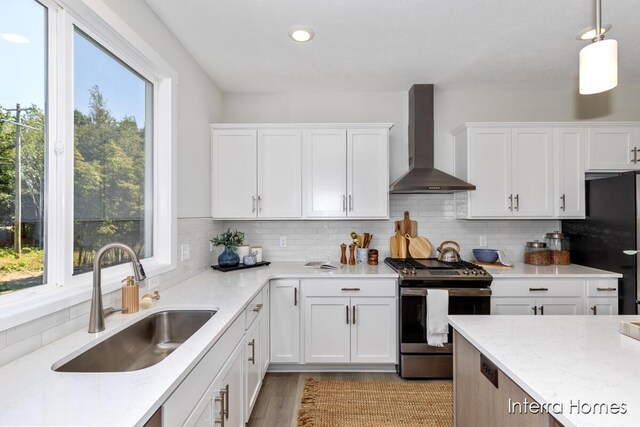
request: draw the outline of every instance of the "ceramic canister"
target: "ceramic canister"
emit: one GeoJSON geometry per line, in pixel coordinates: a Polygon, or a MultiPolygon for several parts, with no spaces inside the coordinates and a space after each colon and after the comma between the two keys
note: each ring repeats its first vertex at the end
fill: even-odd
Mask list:
{"type": "Polygon", "coordinates": [[[243,246],[238,246],[236,249],[236,253],[241,261],[245,258],[243,257],[250,255],[250,246],[248,245],[241,245],[243,246]]]}

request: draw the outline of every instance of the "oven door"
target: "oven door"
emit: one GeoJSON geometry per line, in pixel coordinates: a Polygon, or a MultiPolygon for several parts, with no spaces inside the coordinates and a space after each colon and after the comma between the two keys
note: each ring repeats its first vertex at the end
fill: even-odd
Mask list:
{"type": "MultiPolygon", "coordinates": [[[[435,347],[427,344],[426,333],[427,316],[426,297],[428,293],[428,288],[401,287],[400,318],[400,352],[405,354],[409,353],[418,354],[434,353],[447,354],[453,354],[453,331],[449,325],[449,340],[443,347],[435,347]]],[[[490,302],[491,290],[487,288],[437,288],[449,291],[449,314],[471,315],[490,314],[490,302]]]]}

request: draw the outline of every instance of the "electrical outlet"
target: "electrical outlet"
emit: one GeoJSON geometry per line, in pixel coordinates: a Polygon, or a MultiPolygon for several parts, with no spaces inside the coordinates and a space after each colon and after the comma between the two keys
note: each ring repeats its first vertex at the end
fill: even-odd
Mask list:
{"type": "Polygon", "coordinates": [[[184,261],[190,259],[190,246],[189,244],[185,244],[181,246],[181,260],[184,261]]]}
{"type": "Polygon", "coordinates": [[[487,247],[488,245],[487,237],[486,235],[483,235],[479,236],[479,246],[482,247],[487,247]]]}
{"type": "Polygon", "coordinates": [[[287,237],[285,236],[280,236],[280,247],[287,247],[287,237]]]}

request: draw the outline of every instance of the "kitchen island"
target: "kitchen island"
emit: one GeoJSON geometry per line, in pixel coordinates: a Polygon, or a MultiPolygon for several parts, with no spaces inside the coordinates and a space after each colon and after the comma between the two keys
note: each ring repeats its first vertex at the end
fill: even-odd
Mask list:
{"type": "Polygon", "coordinates": [[[640,383],[640,342],[619,333],[620,320],[639,320],[638,316],[452,316],[448,320],[454,330],[454,385],[456,426],[496,426],[640,426],[640,395],[637,391],[640,383]]]}

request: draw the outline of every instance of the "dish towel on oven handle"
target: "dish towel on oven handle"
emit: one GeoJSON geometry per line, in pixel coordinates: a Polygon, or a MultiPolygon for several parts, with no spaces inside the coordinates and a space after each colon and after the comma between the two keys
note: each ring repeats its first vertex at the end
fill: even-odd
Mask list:
{"type": "Polygon", "coordinates": [[[427,329],[426,333],[427,343],[432,346],[439,347],[443,347],[444,343],[448,342],[448,323],[447,319],[448,309],[448,302],[449,298],[447,290],[435,289],[428,289],[428,293],[426,297],[427,313],[427,329]]]}

